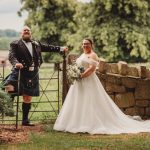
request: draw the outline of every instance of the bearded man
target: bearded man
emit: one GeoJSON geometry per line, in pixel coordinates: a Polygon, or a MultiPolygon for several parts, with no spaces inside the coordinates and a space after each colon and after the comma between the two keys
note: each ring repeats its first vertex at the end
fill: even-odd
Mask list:
{"type": "Polygon", "coordinates": [[[28,26],[24,26],[21,32],[21,39],[14,41],[10,44],[9,59],[9,60],[13,67],[10,75],[8,78],[5,82],[6,90],[8,92],[18,92],[18,83],[17,85],[19,71],[20,69],[20,86],[19,95],[23,95],[22,110],[23,113],[22,118],[22,125],[25,126],[31,126],[35,125],[31,123],[30,122],[28,118],[29,112],[31,108],[31,101],[33,96],[39,96],[39,68],[42,63],[41,51],[42,52],[63,52],[68,50],[68,48],[66,47],[55,46],[43,44],[39,42],[32,40],[32,37],[31,30],[28,26]]]}

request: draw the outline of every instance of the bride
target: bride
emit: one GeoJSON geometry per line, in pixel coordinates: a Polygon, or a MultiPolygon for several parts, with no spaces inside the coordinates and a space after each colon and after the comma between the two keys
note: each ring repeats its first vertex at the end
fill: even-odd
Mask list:
{"type": "Polygon", "coordinates": [[[114,134],[129,133],[150,132],[150,121],[139,121],[135,120],[128,116],[123,113],[113,101],[105,91],[100,81],[96,75],[95,70],[98,63],[98,57],[92,49],[92,40],[87,38],[83,40],[82,46],[83,50],[83,54],[76,60],[77,64],[82,64],[86,70],[81,74],[82,79],[80,81],[76,81],[70,88],[67,95],[64,103],[56,121],[54,125],[54,130],[74,133],[83,132],[81,133],[100,134],[114,134]]]}

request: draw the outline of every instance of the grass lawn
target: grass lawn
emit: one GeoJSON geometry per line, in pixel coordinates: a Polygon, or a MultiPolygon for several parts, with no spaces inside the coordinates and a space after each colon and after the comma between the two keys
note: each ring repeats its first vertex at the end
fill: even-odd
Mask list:
{"type": "Polygon", "coordinates": [[[149,150],[150,148],[150,133],[129,134],[115,135],[98,135],[80,134],[76,134],[59,132],[55,131],[52,129],[53,125],[51,124],[47,125],[45,125],[45,127],[44,132],[40,133],[30,133],[30,141],[29,143],[19,144],[0,145],[0,149],[3,150],[65,150],[69,149],[74,150],[125,150],[149,150]]]}
{"type": "MultiPolygon", "coordinates": [[[[56,150],[64,150],[68,149],[75,150],[128,150],[150,150],[150,133],[131,134],[113,135],[100,135],[78,134],[73,134],[69,133],[57,132],[53,130],[53,124],[49,124],[51,123],[45,125],[44,132],[39,133],[31,132],[29,138],[30,138],[30,142],[21,144],[0,144],[0,150],[56,150]]],[[[42,119],[55,117],[56,114],[39,113],[37,112],[32,115],[31,119],[37,119],[42,118],[42,119]]],[[[47,104],[39,104],[37,109],[49,110],[53,108],[52,107],[49,103],[47,104]]],[[[46,70],[42,69],[41,70],[41,77],[46,77],[49,73],[50,75],[51,71],[47,69],[46,70]]],[[[57,89],[57,84],[53,82],[50,82],[50,84],[49,88],[53,89],[57,89]]],[[[55,93],[50,93],[51,100],[55,99],[58,95],[55,93]]],[[[48,81],[42,81],[42,86],[43,88],[47,85],[48,81]]],[[[53,107],[57,107],[58,103],[57,102],[55,103],[50,103],[54,105],[53,106],[53,107]]],[[[33,105],[32,109],[36,108],[36,104],[33,103],[33,105]]],[[[45,101],[47,97],[43,97],[41,101],[45,101]]],[[[40,99],[32,99],[34,103],[40,99]]],[[[21,113],[19,117],[20,119],[21,117],[21,113]]]]}

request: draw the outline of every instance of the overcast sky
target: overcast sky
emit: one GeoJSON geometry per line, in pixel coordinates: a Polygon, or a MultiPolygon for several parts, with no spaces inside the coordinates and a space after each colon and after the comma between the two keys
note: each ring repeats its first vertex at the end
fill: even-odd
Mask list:
{"type": "MultiPolygon", "coordinates": [[[[23,16],[21,17],[18,16],[17,12],[20,8],[21,7],[20,0],[0,0],[0,29],[13,29],[17,31],[20,31],[24,24],[24,21],[27,17],[27,13],[23,13],[23,16]]],[[[79,0],[82,1],[90,1],[88,0],[79,0]]]]}
{"type": "Polygon", "coordinates": [[[17,12],[20,8],[21,7],[20,0],[0,0],[0,29],[14,29],[18,31],[21,31],[19,30],[23,27],[24,21],[27,16],[26,14],[28,13],[24,13],[23,17],[19,17],[17,13],[17,12]]]}

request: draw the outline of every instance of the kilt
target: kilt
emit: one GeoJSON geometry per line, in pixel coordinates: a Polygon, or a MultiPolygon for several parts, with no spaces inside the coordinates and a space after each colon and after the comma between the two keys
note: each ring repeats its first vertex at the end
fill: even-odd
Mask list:
{"type": "Polygon", "coordinates": [[[19,69],[14,68],[10,74],[6,78],[4,82],[4,86],[8,86],[6,85],[10,84],[14,86],[14,90],[12,94],[15,95],[22,95],[35,96],[39,96],[40,92],[39,91],[39,77],[38,68],[33,71],[29,71],[26,69],[21,69],[20,72],[20,85],[19,94],[18,91],[18,81],[19,69]]]}

